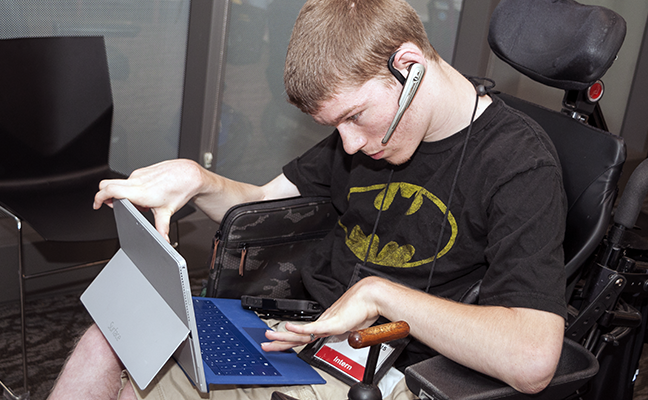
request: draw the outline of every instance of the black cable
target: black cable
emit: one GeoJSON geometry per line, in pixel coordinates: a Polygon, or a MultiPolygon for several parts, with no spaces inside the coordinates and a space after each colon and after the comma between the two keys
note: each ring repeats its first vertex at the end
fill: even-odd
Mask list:
{"type": "Polygon", "coordinates": [[[378,224],[388,192],[389,186],[390,186],[394,170],[392,167],[389,175],[387,185],[386,183],[385,191],[374,225],[366,253],[363,263],[363,266],[366,266],[366,262],[367,262],[370,251],[376,232],[378,224]]]}
{"type": "Polygon", "coordinates": [[[458,165],[454,176],[442,224],[437,243],[435,254],[432,263],[425,292],[429,292],[433,275],[438,257],[448,216],[460,170],[463,163],[464,158],[475,117],[478,107],[480,97],[486,94],[490,88],[486,88],[482,85],[480,85],[481,90],[476,88],[477,93],[475,103],[472,114],[470,123],[468,127],[458,165]]]}
{"type": "Polygon", "coordinates": [[[467,79],[475,86],[478,96],[481,97],[491,92],[491,90],[495,87],[496,83],[492,79],[484,77],[480,77],[468,75],[463,75],[467,79]]]}

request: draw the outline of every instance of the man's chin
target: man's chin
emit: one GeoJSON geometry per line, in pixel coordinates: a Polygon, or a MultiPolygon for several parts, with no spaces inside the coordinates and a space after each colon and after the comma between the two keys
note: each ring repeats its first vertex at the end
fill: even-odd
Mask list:
{"type": "Polygon", "coordinates": [[[410,161],[411,157],[411,154],[410,156],[404,157],[403,156],[399,157],[394,157],[384,158],[385,161],[389,164],[395,166],[399,166],[404,164],[410,161]]]}

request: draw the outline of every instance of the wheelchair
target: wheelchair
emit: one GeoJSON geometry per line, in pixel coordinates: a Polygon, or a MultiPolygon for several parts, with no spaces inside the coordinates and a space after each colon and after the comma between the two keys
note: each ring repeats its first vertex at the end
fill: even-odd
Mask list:
{"type": "MultiPolygon", "coordinates": [[[[617,186],[626,157],[625,145],[622,139],[609,133],[598,102],[605,90],[600,79],[612,64],[625,38],[626,26],[622,17],[603,7],[582,5],[572,0],[502,0],[492,14],[488,40],[494,53],[518,71],[536,81],[565,91],[561,112],[556,112],[502,93],[494,93],[508,104],[534,118],[547,132],[557,148],[563,170],[568,209],[564,246],[567,277],[566,296],[569,316],[565,326],[565,339],[556,375],[545,390],[535,395],[525,395],[497,380],[464,367],[442,356],[437,356],[408,367],[405,372],[408,388],[421,399],[449,400],[504,399],[609,399],[632,400],[634,382],[646,332],[648,303],[648,242],[639,235],[636,222],[648,190],[648,159],[640,164],[632,174],[619,200],[617,186]]],[[[479,298],[478,284],[465,296],[464,301],[474,303],[479,298]]],[[[349,400],[381,398],[371,394],[356,396],[350,392],[349,400]]],[[[290,399],[279,393],[274,393],[273,400],[290,399]]]]}
{"type": "Polygon", "coordinates": [[[566,292],[569,311],[562,354],[556,375],[548,387],[538,395],[523,395],[493,379],[464,368],[441,356],[410,366],[406,372],[408,388],[423,399],[631,399],[646,327],[648,267],[645,262],[647,246],[634,228],[648,189],[648,161],[644,161],[633,173],[615,210],[617,184],[625,158],[625,146],[620,138],[609,134],[598,103],[603,89],[600,79],[613,62],[625,36],[625,23],[619,15],[605,8],[581,5],[573,1],[550,1],[502,0],[492,15],[488,40],[494,53],[517,70],[540,83],[565,90],[562,112],[557,113],[504,94],[499,95],[506,103],[526,113],[542,125],[556,145],[564,172],[564,183],[569,205],[564,246],[568,281],[566,292]]]}

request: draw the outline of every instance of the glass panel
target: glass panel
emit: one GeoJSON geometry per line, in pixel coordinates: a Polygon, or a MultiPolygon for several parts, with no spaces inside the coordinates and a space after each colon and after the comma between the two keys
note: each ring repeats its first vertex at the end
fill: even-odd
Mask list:
{"type": "MultiPolygon", "coordinates": [[[[285,100],[283,84],[283,65],[292,27],[305,0],[232,0],[221,119],[215,168],[218,173],[231,178],[257,184],[263,184],[279,174],[282,166],[315,144],[331,132],[331,128],[316,125],[309,116],[304,114],[285,100]]],[[[446,60],[451,60],[462,1],[458,0],[433,1],[421,0],[410,0],[413,6],[421,16],[432,43],[446,60]]]]}
{"type": "Polygon", "coordinates": [[[458,26],[463,3],[463,0],[407,0],[416,10],[419,14],[423,22],[430,41],[433,46],[443,59],[450,63],[452,62],[458,26]]]}
{"type": "Polygon", "coordinates": [[[177,157],[184,74],[189,8],[189,0],[21,0],[0,2],[0,38],[43,36],[70,36],[101,35],[105,37],[113,94],[114,107],[113,129],[110,164],[113,168],[126,174],[136,168],[166,159],[177,157]]]}

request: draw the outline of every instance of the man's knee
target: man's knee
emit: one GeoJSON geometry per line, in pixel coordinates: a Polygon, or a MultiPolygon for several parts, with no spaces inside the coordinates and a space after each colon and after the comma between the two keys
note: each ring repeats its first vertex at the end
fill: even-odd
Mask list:
{"type": "Polygon", "coordinates": [[[50,399],[87,398],[116,398],[118,392],[121,387],[121,374],[123,367],[107,341],[96,325],[92,325],[79,339],[71,355],[66,362],[52,392],[50,399]]]}
{"type": "Polygon", "coordinates": [[[104,357],[110,357],[114,359],[115,355],[110,345],[96,324],[93,324],[81,337],[78,341],[74,350],[74,353],[103,358],[104,357]]]}

